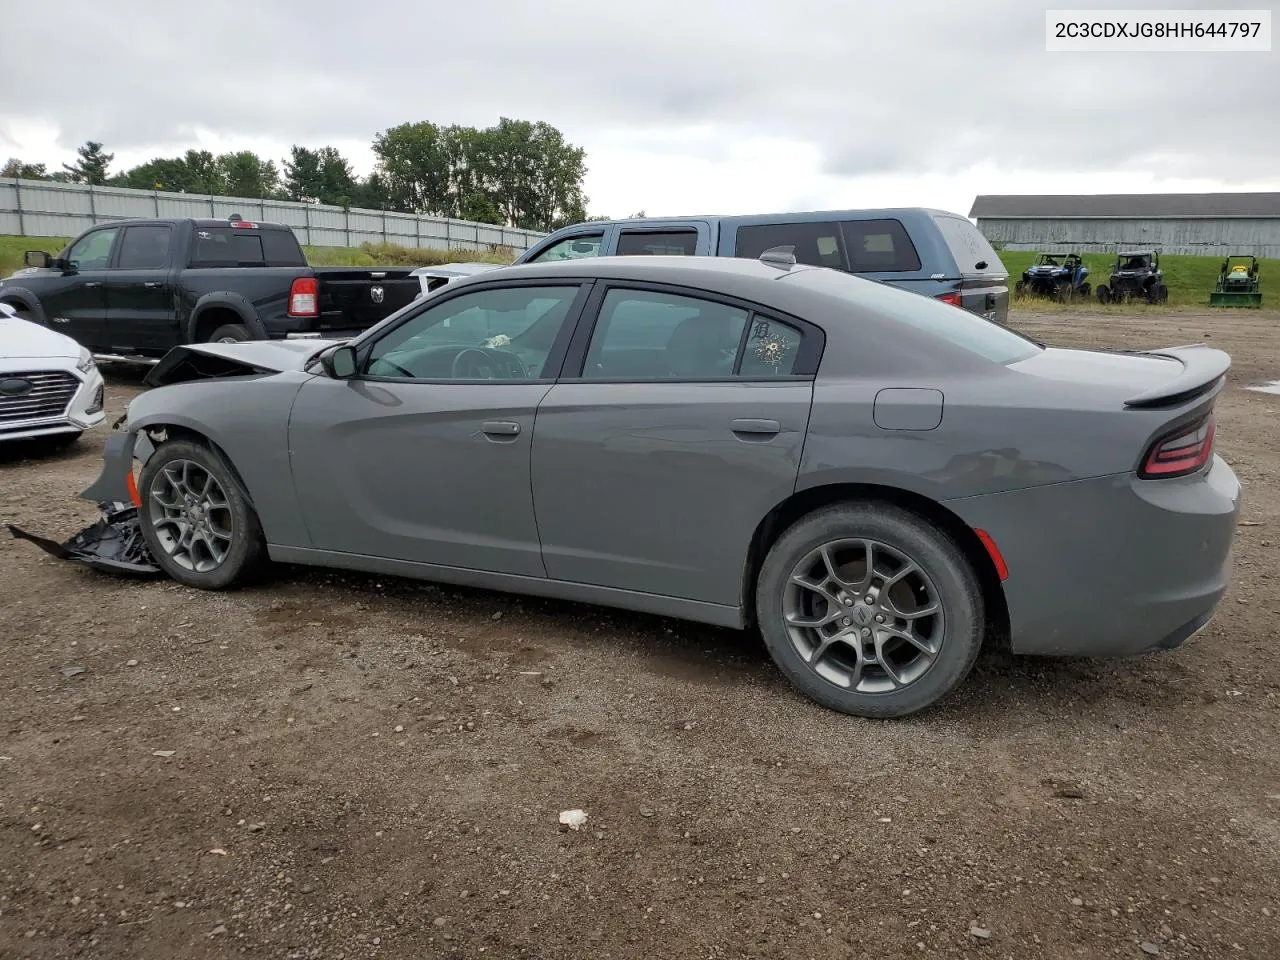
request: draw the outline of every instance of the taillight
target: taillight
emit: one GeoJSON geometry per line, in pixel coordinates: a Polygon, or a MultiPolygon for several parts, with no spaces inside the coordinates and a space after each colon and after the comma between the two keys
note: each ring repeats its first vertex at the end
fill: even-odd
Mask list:
{"type": "Polygon", "coordinates": [[[940,301],[958,307],[962,307],[962,297],[960,293],[956,292],[942,294],[935,297],[940,301]]]}
{"type": "Polygon", "coordinates": [[[1206,417],[1157,439],[1150,448],[1139,471],[1139,476],[1145,479],[1168,478],[1183,476],[1193,473],[1204,467],[1213,454],[1215,427],[1214,415],[1211,411],[1206,417]]]}
{"type": "Polygon", "coordinates": [[[295,317],[311,317],[318,316],[318,283],[315,277],[299,277],[293,281],[290,289],[288,315],[295,317]]]}

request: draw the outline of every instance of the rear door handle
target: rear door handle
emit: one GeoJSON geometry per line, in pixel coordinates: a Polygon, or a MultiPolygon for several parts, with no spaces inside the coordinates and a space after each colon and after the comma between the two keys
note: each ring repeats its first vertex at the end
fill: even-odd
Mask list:
{"type": "Polygon", "coordinates": [[[161,283],[157,281],[147,281],[142,285],[146,288],[157,288],[161,286],[161,283]]]}
{"type": "Polygon", "coordinates": [[[100,281],[92,281],[84,283],[84,287],[86,289],[98,287],[102,285],[100,281]]]}
{"type": "Polygon", "coordinates": [[[482,424],[482,431],[486,434],[492,436],[512,437],[520,434],[520,423],[512,421],[487,421],[482,424]]]}
{"type": "Polygon", "coordinates": [[[734,433],[758,435],[777,435],[781,430],[779,422],[774,420],[749,419],[734,419],[730,425],[734,433]]]}

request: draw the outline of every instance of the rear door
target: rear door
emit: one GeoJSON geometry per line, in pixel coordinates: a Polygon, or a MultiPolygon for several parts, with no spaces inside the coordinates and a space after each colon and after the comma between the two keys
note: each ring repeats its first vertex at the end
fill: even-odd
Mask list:
{"type": "Polygon", "coordinates": [[[70,271],[56,289],[41,298],[42,308],[52,328],[70,336],[83,346],[98,350],[104,347],[106,308],[106,284],[112,253],[121,231],[118,227],[103,227],[84,234],[69,247],[65,259],[69,261],[70,271]]]}
{"type": "Polygon", "coordinates": [[[822,334],[808,324],[755,311],[750,304],[653,284],[598,284],[573,341],[560,379],[538,406],[532,454],[532,479],[536,518],[548,578],[737,607],[748,546],[761,517],[794,490],[809,414],[822,334]]]}
{"type": "Polygon", "coordinates": [[[1009,301],[1008,273],[997,253],[980,231],[969,220],[951,215],[939,214],[932,217],[957,265],[959,277],[960,306],[988,319],[1007,325],[1009,301]]]}
{"type": "Polygon", "coordinates": [[[154,351],[168,348],[180,342],[176,304],[175,273],[171,266],[174,243],[174,227],[169,224],[138,224],[124,227],[107,280],[106,321],[103,328],[103,348],[114,351],[154,351]]]}

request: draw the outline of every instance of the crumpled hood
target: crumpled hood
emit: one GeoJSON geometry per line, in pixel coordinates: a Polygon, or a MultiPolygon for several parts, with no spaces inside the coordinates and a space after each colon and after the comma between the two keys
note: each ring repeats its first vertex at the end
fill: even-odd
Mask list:
{"type": "Polygon", "coordinates": [[[32,358],[79,358],[81,351],[79,344],[69,337],[36,323],[6,316],[0,313],[0,360],[32,358]]]}
{"type": "Polygon", "coordinates": [[[186,345],[173,348],[156,364],[144,380],[147,386],[158,386],[195,379],[266,374],[302,370],[308,358],[325,348],[344,341],[340,340],[301,339],[254,341],[235,343],[210,343],[186,345]]]}

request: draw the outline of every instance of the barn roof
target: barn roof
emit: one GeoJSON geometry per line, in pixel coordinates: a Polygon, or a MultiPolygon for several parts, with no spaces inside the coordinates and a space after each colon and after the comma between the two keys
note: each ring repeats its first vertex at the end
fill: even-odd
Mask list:
{"type": "Polygon", "coordinates": [[[968,215],[972,218],[1004,219],[1033,218],[1122,218],[1145,219],[1201,217],[1210,218],[1280,217],[1280,192],[1262,193],[1240,193],[1123,194],[1109,195],[978,195],[968,215]]]}

